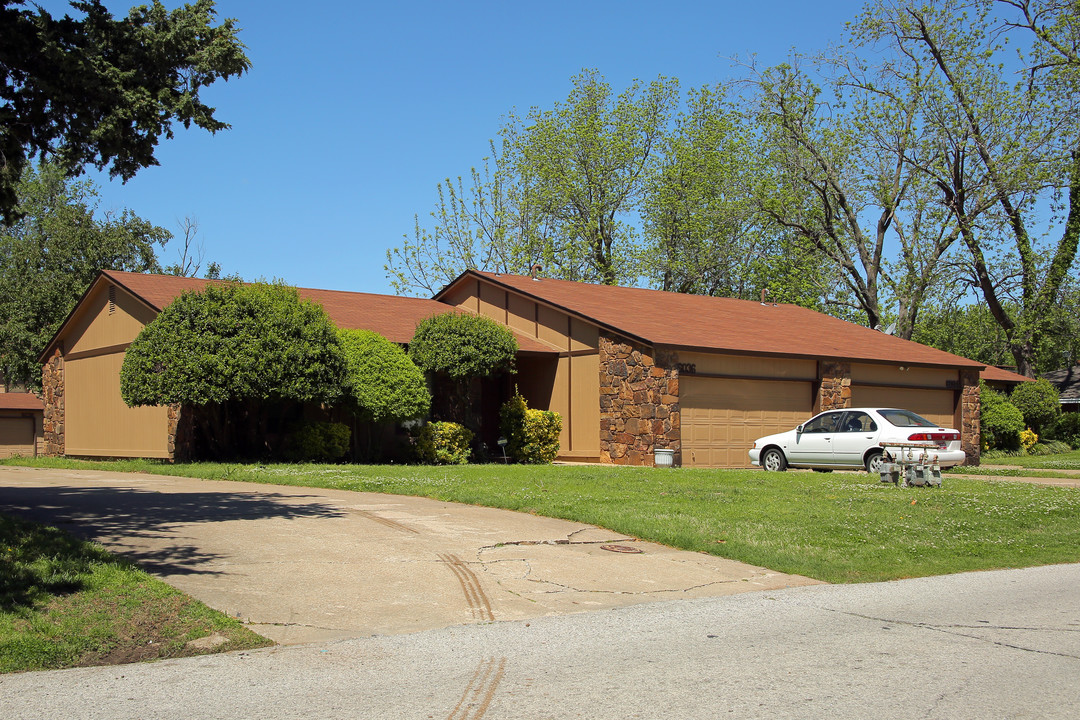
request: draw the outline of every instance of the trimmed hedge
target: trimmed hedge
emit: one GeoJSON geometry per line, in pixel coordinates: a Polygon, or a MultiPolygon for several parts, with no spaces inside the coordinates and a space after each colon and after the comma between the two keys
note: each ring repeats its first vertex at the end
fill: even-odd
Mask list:
{"type": "Polygon", "coordinates": [[[416,448],[421,461],[428,464],[467,464],[470,456],[473,433],[460,424],[449,422],[430,422],[423,426],[418,436],[416,448]]]}
{"type": "Polygon", "coordinates": [[[984,446],[991,449],[1016,450],[1020,449],[1020,434],[1025,428],[1023,414],[1001,394],[983,384],[981,388],[981,400],[980,423],[984,446]]]}
{"type": "Polygon", "coordinates": [[[1054,385],[1044,378],[1040,378],[1034,382],[1024,382],[1017,386],[1008,399],[1022,414],[1026,426],[1041,435],[1047,429],[1051,428],[1060,414],[1060,394],[1054,385]]]}

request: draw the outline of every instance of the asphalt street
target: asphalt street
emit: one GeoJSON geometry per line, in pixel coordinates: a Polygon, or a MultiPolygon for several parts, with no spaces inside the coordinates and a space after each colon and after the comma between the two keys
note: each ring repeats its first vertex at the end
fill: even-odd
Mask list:
{"type": "Polygon", "coordinates": [[[360,638],[145,664],[0,676],[0,719],[107,718],[193,719],[198,718],[404,718],[460,720],[486,718],[875,718],[1076,718],[1080,712],[1080,565],[1062,565],[860,585],[795,587],[722,597],[650,603],[580,614],[461,626],[402,635],[360,638]]]}

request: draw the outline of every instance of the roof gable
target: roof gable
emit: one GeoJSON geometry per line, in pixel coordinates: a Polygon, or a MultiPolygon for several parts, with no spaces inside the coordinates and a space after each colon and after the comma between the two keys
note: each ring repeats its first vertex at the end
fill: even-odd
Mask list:
{"type": "Polygon", "coordinates": [[[684,294],[630,287],[608,286],[544,278],[490,273],[469,270],[435,296],[438,300],[465,277],[474,277],[537,299],[618,333],[649,344],[742,354],[825,358],[855,361],[980,368],[983,364],[910,341],[905,340],[798,306],[684,294]]]}
{"type": "MultiPolygon", "coordinates": [[[[432,299],[304,288],[296,288],[300,297],[321,304],[336,327],[343,329],[364,329],[376,332],[395,343],[406,344],[411,341],[418,323],[431,316],[448,312],[462,312],[457,309],[432,299]]],[[[80,308],[102,283],[111,282],[139,300],[156,313],[161,311],[185,292],[197,292],[211,284],[218,284],[229,281],[161,275],[156,275],[110,270],[103,270],[70,314],[40,357],[42,361],[50,354],[58,341],[72,329],[80,308]]],[[[521,351],[536,353],[551,353],[551,349],[531,338],[515,332],[521,351]]]]}

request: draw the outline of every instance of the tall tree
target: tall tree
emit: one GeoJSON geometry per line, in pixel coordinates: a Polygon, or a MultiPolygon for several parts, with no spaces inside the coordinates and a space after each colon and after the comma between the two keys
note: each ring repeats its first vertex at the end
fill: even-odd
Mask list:
{"type": "Polygon", "coordinates": [[[749,123],[742,122],[737,109],[727,100],[726,89],[705,87],[689,93],[685,110],[676,117],[674,126],[659,145],[661,159],[648,180],[642,210],[643,231],[648,247],[641,269],[653,285],[667,291],[753,299],[766,289],[771,300],[817,307],[833,281],[820,262],[789,233],[776,229],[753,199],[764,171],[761,137],[749,123]]]}
{"type": "Polygon", "coordinates": [[[0,5],[0,144],[0,214],[8,225],[16,220],[18,200],[17,184],[27,161],[38,155],[55,158],[67,172],[77,176],[88,163],[128,181],[141,168],[157,164],[154,153],[160,138],[173,138],[173,122],[214,132],[228,128],[200,98],[201,90],[218,80],[242,74],[251,67],[231,18],[214,25],[216,13],[213,0],[200,0],[169,12],[159,0],[132,9],[125,18],[114,19],[100,0],[82,0],[70,4],[83,18],[55,18],[41,7],[22,0],[4,0],[0,5]]]}
{"type": "Polygon", "coordinates": [[[388,252],[386,270],[396,290],[421,289],[430,293],[467,268],[525,273],[534,262],[543,265],[550,276],[612,284],[637,278],[638,240],[635,229],[646,176],[655,162],[657,147],[666,130],[677,92],[676,81],[660,78],[646,85],[636,81],[618,96],[596,71],[588,71],[574,78],[570,96],[549,110],[534,107],[523,117],[508,115],[482,171],[473,169],[469,182],[448,180],[439,186],[440,198],[430,230],[417,223],[413,238],[406,237],[403,246],[388,252]]]}
{"type": "Polygon", "coordinates": [[[753,69],[749,84],[755,99],[753,120],[762,129],[764,165],[755,194],[763,211],[779,227],[797,236],[835,269],[842,291],[828,300],[833,312],[848,316],[857,311],[871,327],[887,324],[887,319],[896,318],[896,334],[909,339],[919,310],[931,285],[940,278],[943,258],[959,233],[936,222],[928,193],[932,186],[910,163],[936,153],[924,132],[924,90],[919,73],[901,76],[889,65],[870,66],[848,51],[821,60],[822,81],[817,80],[797,62],[760,70],[753,69]],[[890,241],[900,248],[899,261],[890,262],[887,245],[890,241]],[[899,305],[896,315],[890,310],[893,302],[899,305]]]}
{"type": "Polygon", "coordinates": [[[1080,229],[1080,163],[1076,84],[1077,6],[1075,2],[965,2],[945,0],[927,4],[908,2],[879,2],[860,17],[859,24],[870,38],[890,43],[899,53],[927,69],[933,95],[940,99],[939,112],[927,118],[934,133],[948,144],[943,163],[930,172],[963,239],[971,280],[1003,331],[1019,372],[1032,375],[1038,365],[1037,351],[1048,328],[1047,322],[1075,260],[1080,229]]]}
{"type": "Polygon", "coordinates": [[[17,209],[22,218],[9,227],[0,227],[0,371],[10,382],[40,387],[41,369],[37,357],[101,268],[139,272],[160,272],[154,246],[164,246],[171,233],[144,220],[127,210],[95,217],[98,195],[92,181],[67,179],[64,170],[56,164],[45,163],[38,168],[28,167],[17,189],[21,201],[17,209]]]}

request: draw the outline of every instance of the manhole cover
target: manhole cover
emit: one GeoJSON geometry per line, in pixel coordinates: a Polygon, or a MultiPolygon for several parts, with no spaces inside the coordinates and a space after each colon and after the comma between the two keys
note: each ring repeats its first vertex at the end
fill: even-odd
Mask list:
{"type": "Polygon", "coordinates": [[[625,545],[608,544],[599,546],[601,549],[612,552],[634,554],[638,554],[643,552],[641,549],[625,545]]]}

